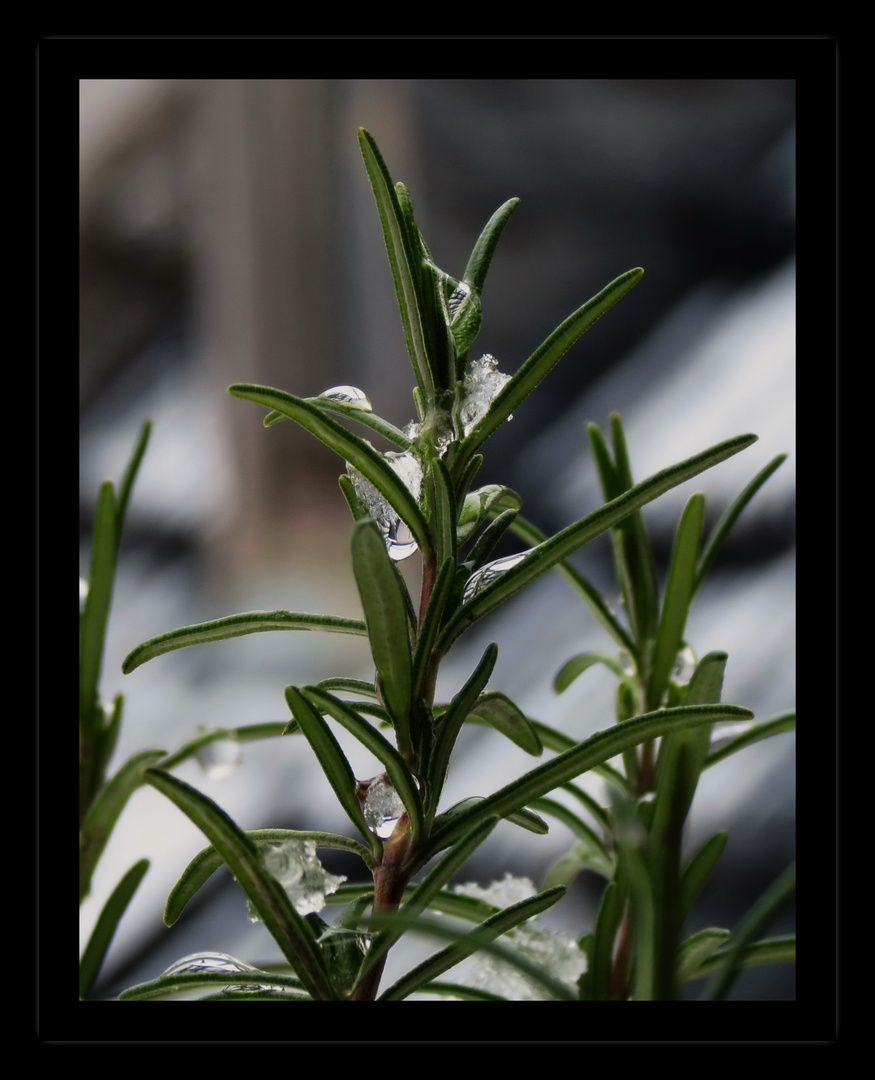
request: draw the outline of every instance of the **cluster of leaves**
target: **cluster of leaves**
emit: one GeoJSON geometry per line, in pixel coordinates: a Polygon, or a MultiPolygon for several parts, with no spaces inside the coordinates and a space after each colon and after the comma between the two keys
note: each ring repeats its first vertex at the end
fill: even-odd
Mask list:
{"type": "MultiPolygon", "coordinates": [[[[559,901],[572,874],[587,865],[610,878],[594,933],[582,940],[589,968],[574,991],[518,957],[512,960],[557,997],[670,998],[684,979],[749,961],[753,952],[726,948],[726,932],[678,944],[683,918],[723,845],[717,838],[681,868],[679,836],[701,771],[718,757],[708,749],[714,723],[754,719],[745,707],[720,703],[725,654],[705,656],[686,685],[672,678],[691,600],[733,518],[780,460],[762,472],[701,547],[703,497],[694,494],[683,513],[661,605],[640,507],[753,443],[755,435],[737,436],[634,484],[619,418],[612,418],[613,456],[597,428],[589,429],[604,488],[605,504],[548,538],[520,516],[520,496],[501,485],[474,488],[484,443],[538,385],[579,336],[638,282],[640,268],[624,273],[566,319],[510,378],[501,376],[488,400],[477,399],[469,351],[480,327],[480,297],[496,243],[519,200],[510,200],[491,216],[458,280],[438,269],[416,224],[409,193],[393,183],[373,138],[361,129],[360,144],[380,218],[414,375],[417,419],[402,431],[363,406],[359,391],[305,398],[264,386],[234,383],[228,392],[269,409],[264,425],[290,418],[310,432],[348,464],[339,484],[352,512],[352,564],[364,620],[290,611],[250,612],[171,631],[135,647],[123,663],[126,672],[175,648],[262,631],[315,630],[366,635],[376,671],[373,683],[343,676],[284,690],[291,721],[234,732],[241,739],[300,733],[311,748],[358,838],[323,832],[240,829],[217,804],[171,774],[170,768],[221,731],[200,736],[177,753],[136,773],[172,800],[204,833],[210,844],[189,865],[168,899],[164,920],[170,925],[217,867],[226,864],[281,950],[286,964],[270,971],[236,963],[210,970],[193,964],[125,992],[129,1000],[206,987],[233,996],[331,1000],[390,1000],[447,988],[439,976],[477,950],[511,956],[496,939],[559,901]],[[620,652],[576,656],[559,672],[559,691],[592,663],[606,663],[618,676],[617,723],[580,743],[526,716],[506,695],[488,686],[498,652],[492,643],[450,702],[434,701],[438,666],[461,634],[504,602],[554,568],[570,581],[614,640],[620,652]],[[500,909],[450,892],[447,885],[502,818],[535,832],[547,832],[546,813],[572,827],[579,841],[540,893],[500,909]],[[341,887],[331,899],[346,905],[335,927],[297,909],[295,899],[265,866],[264,851],[287,840],[357,852],[374,879],[371,887],[341,887]],[[441,810],[441,798],[457,737],[465,722],[489,724],[535,757],[550,749],[550,758],[498,790],[441,810]],[[566,560],[585,543],[610,529],[630,628],[624,628],[600,595],[566,560]],[[386,953],[411,928],[449,936],[449,944],[380,993],[386,953]],[[338,723],[372,753],[386,771],[369,782],[358,781],[331,728],[338,723]],[[591,769],[608,778],[616,798],[604,809],[575,783],[591,769]],[[401,549],[422,559],[421,590],[417,605],[396,565],[401,549]],[[397,452],[381,453],[334,417],[371,428],[398,448],[397,452]],[[603,835],[549,796],[562,787],[580,800],[603,835]],[[444,911],[476,924],[464,935],[423,919],[425,911],[444,911]],[[491,560],[497,542],[510,531],[531,545],[516,556],[491,560]],[[397,803],[394,828],[376,829],[371,799],[397,803]],[[397,464],[402,457],[415,468],[416,483],[397,464]]],[[[750,729],[748,740],[787,729],[784,723],[750,729]]]]}

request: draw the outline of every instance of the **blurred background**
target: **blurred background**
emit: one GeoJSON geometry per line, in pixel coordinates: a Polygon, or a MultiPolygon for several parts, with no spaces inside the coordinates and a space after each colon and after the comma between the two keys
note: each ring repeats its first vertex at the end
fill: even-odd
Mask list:
{"type": "MultiPolygon", "coordinates": [[[[743,514],[694,606],[686,637],[700,657],[716,648],[729,652],[724,700],[748,706],[763,720],[795,708],[795,93],[791,80],[156,80],[80,81],[80,576],[87,576],[93,511],[100,481],[119,478],[145,418],[153,419],[152,436],[129,509],[104,661],[103,694],[125,693],[125,715],[113,767],[147,746],[173,750],[198,729],[288,719],[282,688],[335,675],[372,677],[366,642],[345,635],[267,634],[180,650],[122,677],[120,661],[141,640],[178,626],[261,607],[360,616],[349,560],[350,517],[337,485],[341,461],[291,422],[263,429],[263,409],[225,394],[231,381],[265,383],[306,397],[343,382],[365,389],[376,412],[402,427],[413,417],[412,379],[378,220],[355,135],[361,125],[375,136],[394,179],[406,182],[437,265],[458,277],[482,227],[496,208],[513,195],[523,200],[502,236],[484,292],[482,329],[471,356],[490,351],[511,375],[563,319],[624,270],[645,267],[638,287],[581,339],[487,447],[478,483],[502,482],[521,493],[525,516],[552,533],[602,502],[584,426],[621,412],[637,480],[730,436],[754,431],[760,442],[645,508],[661,579],[682,505],[694,490],[707,494],[706,528],[754,475],[779,452],[791,455],[743,514]]],[[[96,990],[108,998],[193,951],[220,950],[254,963],[278,958],[262,925],[248,923],[242,894],[223,869],[170,931],[160,921],[166,893],[206,839],[171,803],[149,788],[133,796],[102,859],[79,920],[82,944],[120,875],[145,854],[153,864],[122,924],[96,990]]],[[[613,721],[613,684],[606,671],[589,670],[561,697],[551,690],[554,672],[574,653],[610,645],[584,604],[552,575],[469,631],[446,660],[437,694],[446,700],[457,690],[492,640],[501,650],[492,683],[529,713],[579,740],[613,721]]],[[[734,925],[795,856],[795,736],[788,733],[755,745],[706,773],[694,805],[688,844],[727,828],[729,843],[688,929],[734,925]]],[[[242,765],[220,780],[188,762],[177,774],[215,799],[243,827],[350,829],[304,741],[276,739],[244,746],[242,765]]],[[[508,872],[538,881],[574,838],[555,821],[544,838],[502,823],[460,877],[484,885],[508,872]]],[[[534,763],[489,728],[463,732],[445,803],[494,790],[534,763]]],[[[591,929],[603,882],[584,873],[544,922],[575,937],[591,929]]],[[[795,998],[795,971],[777,965],[744,973],[733,996],[771,1001],[795,998]]],[[[577,553],[576,564],[600,589],[612,589],[610,543],[604,536],[577,553]]],[[[381,771],[358,744],[343,741],[359,778],[381,771]]],[[[357,861],[323,852],[328,870],[361,881],[357,861]]],[[[792,912],[773,931],[793,930],[792,912]]]]}

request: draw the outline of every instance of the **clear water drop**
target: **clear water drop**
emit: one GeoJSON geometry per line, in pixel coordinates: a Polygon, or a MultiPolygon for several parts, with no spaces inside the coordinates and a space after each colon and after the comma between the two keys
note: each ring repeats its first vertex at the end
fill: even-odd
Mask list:
{"type": "Polygon", "coordinates": [[[479,592],[503,573],[519,563],[530,553],[530,549],[524,552],[502,558],[488,563],[470,577],[467,583],[462,596],[462,604],[467,603],[479,592]]]}
{"type": "Polygon", "coordinates": [[[678,685],[687,685],[692,677],[698,662],[696,654],[689,645],[685,644],[678,653],[673,666],[671,676],[672,680],[678,685]]]}
{"type": "Polygon", "coordinates": [[[232,739],[217,739],[205,745],[198,750],[195,756],[198,763],[208,777],[213,780],[223,779],[230,775],[242,761],[242,753],[239,743],[232,739]]]}
{"type": "MultiPolygon", "coordinates": [[[[326,896],[334,893],[347,877],[328,874],[317,856],[315,843],[311,841],[288,840],[284,841],[269,842],[259,845],[262,864],[287,892],[298,914],[302,916],[320,911],[325,905],[326,896]]],[[[261,921],[259,915],[247,899],[248,916],[251,922],[261,921]]]]}
{"type": "Polygon", "coordinates": [[[391,836],[401,815],[406,811],[404,805],[388,778],[384,774],[360,785],[360,799],[365,819],[372,832],[383,840],[391,836]],[[361,788],[365,788],[363,794],[361,788]]]}
{"type": "Polygon", "coordinates": [[[79,580],[80,596],[80,614],[82,613],[88,593],[89,587],[88,581],[80,576],[79,580]]]}
{"type": "Polygon", "coordinates": [[[356,387],[348,385],[339,385],[325,390],[317,396],[340,402],[372,413],[372,406],[368,397],[363,391],[356,387]]]}
{"type": "Polygon", "coordinates": [[[486,354],[479,359],[468,364],[463,386],[464,398],[460,412],[463,434],[467,436],[478,422],[486,415],[493,400],[511,377],[499,371],[497,359],[490,354],[486,354]]]}

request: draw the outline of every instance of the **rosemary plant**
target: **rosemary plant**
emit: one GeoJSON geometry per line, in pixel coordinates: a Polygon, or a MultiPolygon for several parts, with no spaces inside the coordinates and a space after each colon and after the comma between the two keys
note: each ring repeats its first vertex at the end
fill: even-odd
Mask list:
{"type": "MultiPolygon", "coordinates": [[[[190,862],[168,898],[164,919],[170,926],[218,866],[227,865],[285,959],[267,970],[218,952],[185,958],[161,975],[120,995],[132,1001],[203,989],[210,997],[283,1000],[398,1000],[423,992],[493,1000],[497,992],[440,981],[442,975],[476,952],[511,963],[548,998],[629,1000],[674,998],[684,982],[714,973],[722,980],[711,996],[722,996],[741,964],[791,959],[792,941],[760,942],[759,935],[793,888],[788,876],[740,937],[718,928],[681,941],[684,918],[726,841],[720,833],[684,864],[680,840],[699,774],[741,746],[792,727],[793,716],[754,725],[728,746],[711,743],[715,724],[754,720],[748,708],[720,702],[726,654],[713,652],[696,661],[683,636],[690,604],[734,519],[782,459],[762,470],[703,543],[703,495],[692,495],[680,519],[665,590],[660,598],[641,506],[751,445],[755,435],[738,435],[635,483],[619,418],[611,419],[611,447],[595,425],[589,432],[604,491],[604,504],[550,537],[520,516],[521,496],[503,485],[476,485],[484,445],[587,329],[636,284],[644,271],[630,268],[571,314],[510,377],[492,356],[471,353],[481,322],[481,295],[495,247],[519,200],[511,198],[491,216],[458,278],[438,268],[417,225],[409,193],[391,177],[373,138],[362,128],[358,138],[380,219],[413,372],[416,416],[403,430],[375,414],[365,393],[354,386],[331,387],[315,398],[244,382],[229,386],[230,394],[266,409],[264,425],[293,420],[337,454],[344,467],[339,483],[352,515],[351,559],[364,619],[283,610],[253,611],[170,631],[136,646],[123,663],[125,673],[171,650],[257,632],[306,630],[366,636],[376,672],[372,681],[344,675],[284,690],[289,722],[201,734],[169,757],[157,751],[126,765],[131,782],[154,785],[202,830],[209,844],[190,862]],[[492,643],[449,702],[434,699],[440,665],[461,635],[511,597],[554,569],[567,578],[611,638],[614,650],[572,657],[558,671],[558,692],[595,662],[617,674],[617,720],[581,743],[528,716],[490,681],[499,649],[492,643]],[[173,775],[172,768],[209,741],[230,736],[239,739],[291,736],[287,752],[313,754],[350,823],[352,836],[304,830],[243,830],[214,802],[173,775]],[[494,895],[462,896],[448,885],[501,819],[541,834],[550,815],[571,826],[578,841],[537,893],[497,904],[494,895]],[[561,900],[572,877],[586,866],[608,878],[595,929],[573,944],[581,974],[570,982],[499,940],[561,900]],[[468,721],[489,725],[542,762],[498,790],[445,807],[441,798],[461,728],[468,721]],[[567,559],[595,536],[611,531],[627,625],[567,559]],[[402,935],[416,931],[444,940],[443,947],[387,987],[381,984],[387,954],[402,935]],[[354,852],[368,870],[369,886],[343,886],[317,859],[320,847],[354,852]],[[382,764],[379,776],[357,778],[334,733],[336,724],[354,736],[382,764]],[[607,779],[611,797],[604,807],[578,783],[592,769],[607,779]],[[420,561],[419,595],[411,595],[397,564],[408,557],[420,561]],[[496,543],[510,532],[526,545],[517,554],[495,559],[496,543]],[[464,933],[428,915],[440,911],[474,924],[464,933]],[[378,433],[396,449],[383,453],[351,428],[378,433]],[[561,787],[580,801],[580,815],[550,797],[561,787]],[[328,901],[344,908],[332,926],[318,914],[328,901]]],[[[79,715],[93,716],[95,678],[86,670],[79,715]]],[[[96,782],[86,769],[86,792],[96,782]]]]}

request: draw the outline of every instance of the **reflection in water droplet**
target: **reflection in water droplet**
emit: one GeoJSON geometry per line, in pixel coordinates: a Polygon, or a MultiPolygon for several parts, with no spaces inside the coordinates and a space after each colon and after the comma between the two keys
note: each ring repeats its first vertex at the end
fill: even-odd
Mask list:
{"type": "Polygon", "coordinates": [[[463,304],[471,294],[471,286],[461,281],[448,300],[448,307],[452,322],[454,322],[463,304]]]}
{"type": "Polygon", "coordinates": [[[478,360],[469,362],[464,381],[464,390],[465,396],[460,412],[463,433],[466,437],[487,412],[493,400],[511,377],[498,371],[498,361],[490,354],[486,354],[478,360]]]}
{"type": "Polygon", "coordinates": [[[530,550],[496,560],[487,564],[471,576],[467,583],[462,596],[462,603],[467,603],[478,593],[503,573],[520,562],[530,553],[530,550]]]}
{"type": "Polygon", "coordinates": [[[392,835],[398,820],[406,808],[392,785],[384,774],[371,781],[362,800],[363,813],[368,826],[378,837],[385,839],[392,835]]]}
{"type": "Polygon", "coordinates": [[[341,402],[372,413],[372,406],[366,394],[358,388],[350,385],[338,385],[322,392],[317,396],[341,402]]]}
{"type": "MultiPolygon", "coordinates": [[[[348,465],[347,470],[358,497],[380,527],[390,557],[396,561],[400,561],[415,553],[417,545],[409,529],[376,488],[354,466],[348,465]]],[[[382,456],[418,501],[422,486],[422,466],[418,457],[410,451],[403,453],[389,452],[382,456]]]]}
{"type": "Polygon", "coordinates": [[[238,741],[231,739],[219,739],[209,743],[199,749],[196,754],[196,759],[203,770],[210,779],[215,780],[223,779],[232,773],[242,760],[242,753],[238,741]]]}
{"type": "Polygon", "coordinates": [[[80,576],[79,580],[80,596],[80,614],[82,613],[88,593],[89,585],[88,581],[80,576]]]}
{"type": "MultiPolygon", "coordinates": [[[[332,894],[346,880],[346,876],[337,876],[327,873],[316,854],[316,844],[312,841],[287,840],[259,844],[262,865],[280,884],[288,894],[298,914],[303,916],[321,910],[325,905],[325,895],[332,894]]],[[[260,916],[247,900],[249,920],[253,922],[260,921],[260,916]]]]}
{"type": "Polygon", "coordinates": [[[679,685],[684,685],[688,684],[694,672],[698,662],[696,655],[692,648],[685,644],[683,648],[678,653],[673,667],[671,677],[674,682],[679,685]]]}

